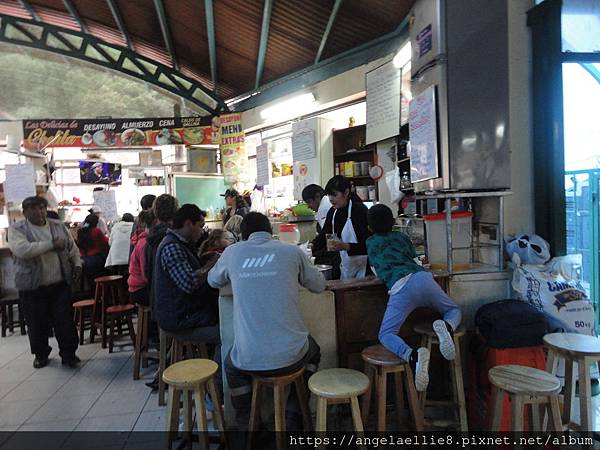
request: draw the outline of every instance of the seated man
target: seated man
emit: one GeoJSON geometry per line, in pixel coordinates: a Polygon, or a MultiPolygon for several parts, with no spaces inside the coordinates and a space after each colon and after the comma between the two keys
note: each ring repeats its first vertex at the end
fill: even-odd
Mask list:
{"type": "MultiPolygon", "coordinates": [[[[209,273],[208,282],[213,287],[222,287],[230,283],[233,291],[233,321],[234,341],[233,346],[225,361],[225,371],[230,388],[238,427],[242,430],[247,430],[251,403],[252,379],[248,371],[271,375],[291,373],[304,366],[306,380],[316,371],[320,358],[320,349],[308,332],[302,319],[298,304],[298,289],[300,285],[315,293],[323,292],[326,281],[299,247],[272,239],[272,227],[267,217],[257,212],[249,212],[241,223],[242,242],[227,247],[217,263],[209,273]]],[[[289,429],[295,429],[300,412],[296,395],[289,395],[287,409],[289,429]]]]}
{"type": "MultiPolygon", "coordinates": [[[[185,204],[174,215],[172,229],[168,230],[157,251],[152,281],[155,295],[155,306],[154,313],[160,328],[187,341],[215,344],[220,344],[220,335],[218,325],[218,291],[210,287],[206,281],[208,272],[219,256],[214,254],[203,266],[195,249],[195,244],[203,232],[205,213],[193,204],[185,204]]],[[[217,350],[215,358],[218,362],[220,357],[217,350]]]]}

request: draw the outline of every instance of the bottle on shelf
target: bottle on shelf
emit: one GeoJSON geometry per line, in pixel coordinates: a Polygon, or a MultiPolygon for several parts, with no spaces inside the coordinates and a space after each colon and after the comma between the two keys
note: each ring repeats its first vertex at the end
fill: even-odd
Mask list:
{"type": "Polygon", "coordinates": [[[410,177],[408,171],[404,171],[401,177],[400,182],[400,188],[403,189],[409,189],[411,188],[411,184],[410,177]]]}

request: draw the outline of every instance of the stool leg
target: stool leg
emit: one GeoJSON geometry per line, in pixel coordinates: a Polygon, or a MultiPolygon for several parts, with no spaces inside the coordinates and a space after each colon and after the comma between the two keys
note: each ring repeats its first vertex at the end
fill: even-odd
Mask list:
{"type": "Polygon", "coordinates": [[[562,432],[563,430],[562,422],[559,403],[557,394],[549,397],[550,408],[550,420],[553,431],[562,432]]]}
{"type": "Polygon", "coordinates": [[[140,376],[140,368],[142,353],[143,322],[140,319],[138,322],[138,332],[136,336],[136,340],[134,350],[134,357],[133,376],[133,380],[139,380],[140,376]]]}
{"type": "Polygon", "coordinates": [[[107,333],[106,335],[107,330],[106,329],[107,325],[106,320],[107,320],[105,310],[104,312],[104,307],[102,307],[101,315],[102,343],[102,348],[106,348],[107,346],[107,333]]]}
{"type": "Polygon", "coordinates": [[[168,436],[168,448],[171,449],[172,443],[178,432],[179,418],[179,411],[180,391],[172,386],[169,393],[167,409],[167,414],[166,429],[168,436]]]}
{"type": "Polygon", "coordinates": [[[84,314],[84,310],[82,309],[80,310],[79,311],[79,344],[82,345],[84,344],[84,337],[85,325],[84,318],[85,320],[84,314]]]}
{"type": "Polygon", "coordinates": [[[581,430],[585,432],[592,431],[592,422],[591,389],[591,384],[589,366],[587,358],[583,357],[578,360],[579,372],[579,386],[580,408],[580,416],[581,430]]]}
{"type": "Polygon", "coordinates": [[[568,427],[571,422],[572,414],[573,399],[575,398],[575,390],[574,369],[573,360],[569,358],[570,359],[565,359],[565,383],[564,406],[563,421],[568,427]]]}
{"type": "Polygon", "coordinates": [[[360,410],[358,399],[356,396],[350,398],[352,417],[354,425],[355,431],[359,433],[363,433],[364,431],[360,410]]]}
{"type": "Polygon", "coordinates": [[[256,431],[258,431],[258,427],[260,420],[260,408],[261,386],[258,381],[253,379],[252,384],[252,391],[251,408],[249,424],[248,428],[249,434],[247,441],[247,449],[250,450],[252,446],[253,437],[256,431]]]}
{"type": "Polygon", "coordinates": [[[21,303],[20,300],[17,304],[17,311],[19,319],[20,331],[21,335],[25,335],[26,333],[25,326],[25,322],[23,312],[21,307],[21,303]]]}
{"type": "Polygon", "coordinates": [[[109,331],[109,341],[108,343],[109,353],[112,353],[114,344],[114,331],[115,323],[114,318],[111,314],[108,319],[108,324],[110,328],[109,331]]]}
{"type": "Polygon", "coordinates": [[[285,420],[285,390],[283,385],[279,384],[275,384],[274,389],[274,395],[275,425],[277,449],[282,450],[286,447],[285,444],[286,439],[285,438],[286,425],[285,420]]]}
{"type": "Polygon", "coordinates": [[[201,445],[202,449],[209,450],[208,435],[208,425],[204,400],[205,394],[205,390],[203,384],[196,387],[194,392],[197,420],[198,424],[199,438],[201,445]]]}
{"type": "Polygon", "coordinates": [[[504,392],[496,387],[492,385],[492,409],[491,424],[490,429],[495,432],[500,431],[500,425],[501,421],[502,411],[504,392]]]}
{"type": "Polygon", "coordinates": [[[512,395],[510,396],[512,407],[512,432],[520,432],[524,431],[523,418],[523,414],[524,400],[523,396],[519,395],[512,395]]]}
{"type": "Polygon", "coordinates": [[[316,431],[324,433],[326,432],[327,416],[327,398],[318,396],[317,399],[317,412],[316,427],[316,431]]]}
{"type": "Polygon", "coordinates": [[[464,386],[463,377],[462,362],[460,346],[458,339],[455,339],[455,359],[451,361],[451,369],[454,374],[454,387],[458,404],[458,411],[460,423],[460,429],[463,433],[468,431],[468,421],[466,409],[465,391],[464,386]]]}
{"type": "Polygon", "coordinates": [[[167,352],[167,337],[165,333],[160,329],[159,336],[159,357],[158,380],[159,389],[158,400],[158,405],[161,406],[165,405],[165,384],[162,378],[162,374],[166,368],[167,352]]]}
{"type": "Polygon", "coordinates": [[[149,321],[150,319],[150,315],[148,312],[144,312],[141,319],[139,318],[137,319],[141,321],[140,327],[142,328],[141,333],[142,333],[141,340],[141,351],[142,353],[141,358],[141,362],[142,368],[148,368],[148,359],[145,353],[149,351],[149,329],[150,325],[149,321]]]}
{"type": "Polygon", "coordinates": [[[129,333],[131,339],[133,344],[135,345],[136,341],[136,337],[131,313],[130,313],[126,315],[126,320],[129,333]]]}
{"type": "Polygon", "coordinates": [[[530,430],[533,431],[538,432],[542,431],[542,423],[541,418],[543,417],[543,413],[541,413],[542,404],[533,403],[529,405],[531,416],[531,425],[530,430]]]}
{"type": "Polygon", "coordinates": [[[395,385],[396,411],[396,415],[398,430],[402,430],[404,423],[404,400],[403,383],[402,376],[401,372],[397,372],[393,374],[395,385]]]}
{"type": "Polygon", "coordinates": [[[220,432],[221,436],[221,442],[225,444],[226,447],[228,447],[227,443],[226,434],[225,423],[223,413],[221,406],[221,401],[215,384],[214,379],[209,379],[207,383],[208,390],[213,404],[215,421],[217,428],[220,432]]]}
{"type": "Polygon", "coordinates": [[[371,365],[366,362],[364,364],[364,371],[369,379],[369,387],[367,391],[363,395],[361,401],[361,408],[363,424],[367,424],[369,418],[371,398],[373,394],[374,389],[373,389],[375,377],[375,372],[371,365]]]}
{"type": "Polygon", "coordinates": [[[416,431],[420,432],[424,431],[424,415],[423,411],[420,407],[418,400],[417,393],[414,382],[414,376],[411,369],[407,366],[404,372],[406,378],[405,379],[406,384],[409,403],[415,426],[416,431]]]}
{"type": "MultiPolygon", "coordinates": [[[[425,335],[424,334],[421,340],[421,345],[422,347],[426,347],[428,350],[431,356],[433,342],[433,338],[429,336],[425,335]]],[[[426,400],[427,396],[427,392],[428,388],[426,390],[418,393],[420,405],[421,410],[425,413],[426,400]]]]}
{"type": "Polygon", "coordinates": [[[12,333],[14,333],[14,305],[12,304],[11,303],[8,307],[8,323],[9,331],[12,333]]]}
{"type": "Polygon", "coordinates": [[[192,390],[185,390],[182,392],[183,398],[183,403],[184,425],[183,432],[186,440],[186,444],[187,448],[192,449],[192,430],[193,426],[192,401],[192,390]]]}
{"type": "Polygon", "coordinates": [[[303,419],[303,425],[304,431],[311,431],[312,427],[312,422],[310,414],[307,395],[304,383],[304,377],[296,379],[295,384],[296,393],[298,397],[299,404],[300,406],[303,419]]]}
{"type": "Polygon", "coordinates": [[[386,409],[387,387],[387,372],[378,366],[377,371],[377,432],[384,432],[386,429],[386,409]]]}
{"type": "Polygon", "coordinates": [[[2,305],[1,306],[0,312],[1,322],[2,320],[1,329],[1,335],[2,337],[6,337],[6,332],[7,326],[6,326],[8,318],[7,316],[7,312],[6,305],[4,304],[2,305]]]}

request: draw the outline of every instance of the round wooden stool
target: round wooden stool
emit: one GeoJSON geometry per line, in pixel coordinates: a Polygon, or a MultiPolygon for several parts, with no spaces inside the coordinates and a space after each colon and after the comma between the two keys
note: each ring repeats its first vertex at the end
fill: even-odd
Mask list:
{"type": "MultiPolygon", "coordinates": [[[[464,432],[468,431],[468,426],[465,397],[461,356],[460,347],[460,340],[465,334],[465,330],[460,327],[452,333],[455,347],[455,359],[449,361],[451,377],[451,388],[453,395],[453,401],[447,402],[433,402],[430,404],[448,404],[454,406],[456,409],[458,421],[451,423],[458,423],[460,430],[464,432]]],[[[432,327],[432,322],[423,322],[415,325],[413,329],[416,333],[421,335],[421,346],[427,348],[431,352],[433,345],[439,345],[439,340],[432,327]]],[[[421,408],[424,414],[427,403],[427,391],[423,391],[420,395],[421,408]]],[[[438,421],[433,421],[433,425],[449,425],[445,421],[443,424],[438,421]]]]}
{"type": "Polygon", "coordinates": [[[124,278],[120,275],[112,275],[95,278],[96,286],[94,301],[96,302],[94,306],[92,327],[90,343],[93,343],[97,328],[100,328],[102,337],[102,348],[106,348],[107,344],[107,336],[106,332],[107,324],[105,309],[108,307],[119,304],[124,297],[124,278]]]}
{"type": "Polygon", "coordinates": [[[580,429],[584,431],[592,431],[592,416],[590,366],[600,360],[600,338],[586,335],[571,333],[554,333],[543,336],[544,344],[548,351],[546,370],[552,374],[556,374],[558,358],[563,358],[565,362],[565,380],[564,409],[562,422],[564,428],[580,429]],[[580,408],[580,424],[573,423],[571,419],[572,404],[575,397],[574,363],[578,364],[580,408]]]}
{"type": "Polygon", "coordinates": [[[420,432],[424,430],[423,412],[420,407],[414,382],[414,376],[412,370],[407,362],[401,359],[381,345],[364,348],[361,355],[365,365],[365,370],[370,381],[369,391],[363,396],[362,405],[363,423],[367,424],[372,392],[371,386],[375,386],[377,405],[377,431],[381,432],[386,430],[386,410],[387,374],[395,374],[396,412],[398,423],[398,429],[402,428],[402,418],[404,407],[403,383],[406,383],[410,411],[414,422],[415,429],[420,432]]]}
{"type": "Polygon", "coordinates": [[[7,328],[12,334],[14,331],[14,326],[19,325],[21,335],[27,334],[26,333],[24,316],[18,296],[9,296],[0,299],[0,310],[1,332],[1,337],[6,337],[7,328]],[[15,321],[13,309],[15,304],[17,307],[17,318],[15,321]]]}
{"type": "Polygon", "coordinates": [[[137,326],[135,348],[134,353],[133,380],[139,380],[140,376],[140,366],[144,368],[148,368],[148,358],[153,357],[159,359],[159,352],[149,350],[149,333],[150,325],[151,307],[137,304],[137,326]]]}
{"type": "Polygon", "coordinates": [[[121,335],[123,322],[127,324],[128,332],[134,346],[136,341],[132,317],[133,311],[135,310],[135,306],[131,304],[126,304],[124,305],[116,305],[106,308],[105,313],[107,317],[107,325],[109,328],[109,342],[108,340],[109,353],[113,352],[115,327],[118,327],[118,334],[121,335]]]}
{"type": "Polygon", "coordinates": [[[558,394],[561,389],[559,380],[553,375],[541,370],[524,366],[514,365],[500,365],[489,370],[488,377],[493,386],[492,417],[491,431],[499,431],[502,414],[502,406],[505,394],[510,396],[512,407],[512,431],[523,431],[524,404],[531,404],[533,431],[543,431],[539,405],[548,405],[550,410],[550,420],[553,431],[562,431],[558,394]]]}
{"type": "Polygon", "coordinates": [[[327,412],[327,407],[328,403],[336,404],[339,403],[350,403],[355,432],[364,432],[364,429],[359,406],[358,396],[364,394],[369,388],[369,378],[364,374],[355,370],[343,368],[333,368],[320,371],[310,377],[308,384],[310,391],[317,395],[317,411],[316,432],[326,432],[327,412]]]}
{"type": "Polygon", "coordinates": [[[306,392],[304,382],[304,367],[294,372],[286,375],[264,376],[256,372],[247,372],[252,378],[252,396],[249,426],[248,428],[250,435],[247,441],[247,449],[252,448],[252,439],[254,431],[258,431],[260,420],[260,409],[261,387],[266,386],[273,387],[274,393],[274,408],[276,440],[277,449],[281,450],[286,447],[285,434],[286,429],[285,414],[286,407],[285,402],[286,398],[285,393],[285,388],[293,383],[297,393],[303,419],[303,425],[306,432],[311,429],[311,420],[306,392]]]}
{"type": "Polygon", "coordinates": [[[179,427],[179,414],[180,398],[183,393],[184,432],[187,434],[188,442],[191,446],[192,418],[192,404],[195,403],[196,414],[198,425],[199,437],[204,448],[208,450],[208,426],[205,405],[205,395],[207,387],[214,406],[215,423],[221,435],[221,442],[226,445],[225,428],[221,404],[213,377],[219,368],[217,364],[211,360],[205,359],[190,359],[174,363],[162,373],[162,380],[171,387],[168,398],[167,419],[166,427],[168,435],[168,448],[170,449],[179,427]]]}
{"type": "MultiPolygon", "coordinates": [[[[73,303],[74,315],[74,321],[78,329],[79,339],[79,345],[84,345],[84,334],[86,321],[85,320],[87,314],[90,320],[90,329],[92,324],[94,320],[93,313],[95,304],[95,300],[91,299],[86,299],[88,300],[83,300],[73,303]]],[[[90,342],[92,342],[92,338],[91,335],[92,331],[90,331],[90,342]]]]}

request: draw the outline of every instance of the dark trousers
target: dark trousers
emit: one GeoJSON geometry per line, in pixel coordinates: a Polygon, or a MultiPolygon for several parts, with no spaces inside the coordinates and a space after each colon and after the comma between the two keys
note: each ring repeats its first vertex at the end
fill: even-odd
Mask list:
{"type": "Polygon", "coordinates": [[[46,357],[49,353],[50,349],[48,345],[49,329],[51,324],[59,345],[61,358],[72,358],[78,346],[78,337],[76,328],[73,318],[73,312],[70,287],[64,282],[47,286],[43,286],[31,291],[20,291],[20,297],[28,331],[31,353],[40,358],[46,357]]]}
{"type": "MultiPolygon", "coordinates": [[[[308,379],[317,371],[321,356],[320,348],[314,339],[308,335],[309,347],[305,356],[297,362],[289,366],[273,370],[250,372],[241,370],[234,366],[229,353],[225,361],[225,370],[231,396],[232,403],[236,411],[236,423],[239,430],[247,430],[249,424],[252,393],[252,378],[251,373],[255,373],[263,376],[272,376],[290,374],[304,367],[304,381],[306,386],[308,383],[308,379]]],[[[289,431],[297,431],[301,429],[302,423],[301,411],[297,394],[294,387],[288,398],[286,408],[286,429],[289,431]]],[[[310,395],[309,389],[305,391],[310,395]]]]}

